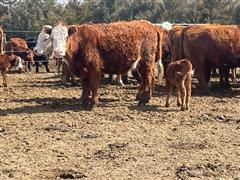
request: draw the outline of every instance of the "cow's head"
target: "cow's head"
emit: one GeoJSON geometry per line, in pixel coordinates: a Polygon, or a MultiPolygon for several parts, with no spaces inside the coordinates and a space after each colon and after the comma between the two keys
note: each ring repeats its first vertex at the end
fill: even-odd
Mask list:
{"type": "Polygon", "coordinates": [[[56,58],[61,58],[65,56],[66,52],[66,46],[68,35],[68,28],[65,24],[61,23],[54,27],[53,27],[51,35],[50,35],[52,40],[53,46],[53,56],[56,58]]]}
{"type": "Polygon", "coordinates": [[[36,55],[43,55],[50,54],[52,51],[52,43],[50,35],[51,35],[52,30],[52,26],[48,25],[47,25],[45,26],[44,26],[41,32],[38,37],[36,46],[35,46],[33,50],[36,55]]]}
{"type": "Polygon", "coordinates": [[[34,63],[34,54],[32,50],[31,49],[27,49],[25,53],[24,51],[25,54],[24,55],[25,59],[24,57],[25,61],[26,61],[34,63]]]}

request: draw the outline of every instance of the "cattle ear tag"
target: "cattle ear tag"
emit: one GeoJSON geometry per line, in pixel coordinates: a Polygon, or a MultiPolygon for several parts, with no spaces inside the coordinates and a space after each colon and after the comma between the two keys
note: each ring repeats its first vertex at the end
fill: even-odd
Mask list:
{"type": "Polygon", "coordinates": [[[71,36],[73,34],[77,31],[77,27],[73,25],[71,26],[69,26],[68,29],[68,36],[71,36]]]}

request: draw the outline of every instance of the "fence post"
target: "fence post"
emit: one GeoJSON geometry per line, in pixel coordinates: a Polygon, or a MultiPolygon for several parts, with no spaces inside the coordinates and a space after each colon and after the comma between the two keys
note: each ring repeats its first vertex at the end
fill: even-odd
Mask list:
{"type": "Polygon", "coordinates": [[[0,35],[1,33],[0,37],[1,35],[0,39],[1,37],[0,42],[0,54],[3,54],[3,41],[4,41],[3,37],[4,39],[3,35],[3,31],[1,27],[0,28],[0,35]]]}

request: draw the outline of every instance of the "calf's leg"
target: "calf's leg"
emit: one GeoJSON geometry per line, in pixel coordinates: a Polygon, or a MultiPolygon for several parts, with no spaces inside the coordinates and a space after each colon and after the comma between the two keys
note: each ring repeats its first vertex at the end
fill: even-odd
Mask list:
{"type": "Polygon", "coordinates": [[[185,80],[186,94],[187,92],[186,99],[186,110],[190,109],[189,108],[189,104],[191,96],[192,89],[191,85],[192,87],[192,78],[190,72],[187,76],[187,78],[185,80]]]}
{"type": "Polygon", "coordinates": [[[169,99],[170,101],[170,96],[172,91],[172,87],[170,83],[168,82],[166,82],[166,94],[167,94],[166,98],[166,102],[165,107],[169,107],[170,106],[169,99]]]}
{"type": "Polygon", "coordinates": [[[7,87],[7,71],[8,70],[4,69],[2,71],[3,82],[3,86],[6,87],[7,87]]]}

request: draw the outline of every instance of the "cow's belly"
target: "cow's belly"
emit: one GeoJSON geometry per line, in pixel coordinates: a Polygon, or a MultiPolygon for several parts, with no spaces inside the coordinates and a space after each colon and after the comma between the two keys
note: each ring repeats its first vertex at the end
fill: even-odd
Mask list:
{"type": "Polygon", "coordinates": [[[138,55],[134,54],[131,56],[122,55],[121,53],[111,53],[109,54],[105,54],[104,58],[103,56],[104,65],[103,72],[106,73],[117,74],[121,74],[125,73],[131,69],[136,68],[137,65],[140,59],[141,58],[136,56],[138,55]]]}

